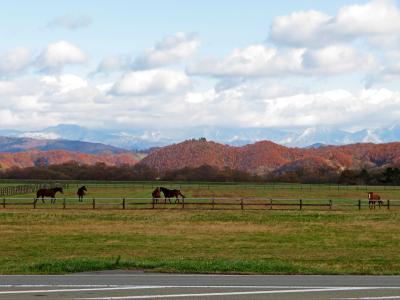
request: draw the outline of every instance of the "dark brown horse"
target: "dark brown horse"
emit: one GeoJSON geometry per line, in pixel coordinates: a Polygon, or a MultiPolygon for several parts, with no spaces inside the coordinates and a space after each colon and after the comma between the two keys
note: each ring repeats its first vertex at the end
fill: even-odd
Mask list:
{"type": "Polygon", "coordinates": [[[152,199],[154,203],[158,203],[160,198],[161,198],[160,188],[158,186],[152,193],[152,199]]]}
{"type": "Polygon", "coordinates": [[[77,194],[79,198],[79,202],[82,202],[83,200],[83,195],[84,197],[86,190],[87,192],[86,186],[84,186],[80,187],[77,191],[77,194]]]}
{"type": "Polygon", "coordinates": [[[56,199],[55,196],[57,192],[61,192],[63,195],[63,188],[61,187],[54,187],[56,188],[44,189],[39,189],[36,194],[36,198],[42,198],[42,202],[44,203],[44,197],[51,197],[51,203],[54,204],[56,199]]]}
{"type": "Polygon", "coordinates": [[[376,193],[372,192],[368,192],[369,207],[370,209],[374,208],[375,210],[376,202],[378,202],[378,205],[380,209],[383,204],[383,201],[382,201],[380,196],[376,193]]]}
{"type": "Polygon", "coordinates": [[[176,198],[175,203],[179,203],[179,196],[181,196],[183,201],[183,199],[186,197],[180,192],[180,190],[175,189],[171,190],[163,187],[160,187],[161,192],[163,192],[165,200],[165,204],[168,197],[169,203],[171,203],[170,197],[171,198],[175,197],[176,198]]]}

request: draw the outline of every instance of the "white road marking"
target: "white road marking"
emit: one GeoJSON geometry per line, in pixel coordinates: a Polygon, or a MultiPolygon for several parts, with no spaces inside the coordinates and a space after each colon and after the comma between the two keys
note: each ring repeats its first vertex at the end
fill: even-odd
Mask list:
{"type": "MultiPolygon", "coordinates": [[[[8,284],[0,284],[0,288],[5,287],[77,287],[75,288],[82,287],[121,287],[150,288],[251,288],[255,289],[259,288],[278,289],[319,289],[342,288],[347,288],[343,287],[323,286],[297,286],[289,285],[291,286],[277,285],[128,285],[124,284],[112,285],[103,284],[94,285],[88,284],[90,285],[64,284],[8,284]]],[[[387,287],[390,288],[400,288],[400,287],[387,287]]],[[[378,287],[369,287],[372,288],[380,288],[378,287]]]]}
{"type": "Polygon", "coordinates": [[[120,286],[119,287],[115,287],[93,288],[80,288],[62,289],[58,289],[36,290],[29,290],[7,291],[0,291],[0,295],[3,294],[20,294],[39,293],[44,293],[65,292],[70,292],[91,291],[100,291],[125,290],[146,289],[159,288],[163,288],[165,287],[145,286],[120,286]]]}
{"type": "Polygon", "coordinates": [[[175,294],[165,294],[153,295],[131,296],[103,297],[79,298],[75,298],[75,300],[114,300],[137,299],[165,298],[189,297],[197,297],[220,296],[248,295],[265,294],[272,294],[295,293],[314,292],[337,291],[344,291],[361,290],[372,289],[369,287],[340,287],[338,288],[330,288],[308,289],[298,289],[284,290],[262,291],[255,291],[233,292],[226,292],[204,293],[197,293],[175,294]]]}
{"type": "Polygon", "coordinates": [[[378,296],[376,297],[367,297],[349,298],[332,298],[332,300],[371,300],[388,299],[400,299],[400,296],[378,296]]]}
{"type": "Polygon", "coordinates": [[[65,284],[0,284],[0,288],[10,288],[18,287],[22,288],[35,287],[115,287],[128,286],[126,285],[115,285],[101,284],[89,285],[65,284]]]}

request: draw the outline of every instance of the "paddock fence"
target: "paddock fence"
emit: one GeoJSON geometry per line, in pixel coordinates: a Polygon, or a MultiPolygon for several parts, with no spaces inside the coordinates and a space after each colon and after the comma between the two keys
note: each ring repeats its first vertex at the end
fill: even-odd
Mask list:
{"type": "Polygon", "coordinates": [[[81,209],[104,210],[108,209],[125,210],[138,210],[142,209],[147,210],[267,210],[337,210],[345,210],[386,209],[388,210],[400,207],[400,199],[387,199],[377,202],[373,206],[369,204],[368,200],[362,199],[282,199],[260,198],[186,198],[177,202],[171,198],[171,203],[162,199],[155,201],[150,198],[86,198],[81,202],[76,198],[57,198],[54,204],[48,197],[43,203],[41,199],[29,198],[10,198],[4,197],[0,199],[0,210],[14,208],[43,209],[81,209]]]}
{"type": "Polygon", "coordinates": [[[67,183],[38,183],[34,184],[13,185],[9,186],[0,186],[0,197],[7,197],[17,195],[21,195],[30,193],[34,193],[38,190],[42,188],[46,188],[61,187],[65,189],[69,188],[69,184],[67,183]]]}

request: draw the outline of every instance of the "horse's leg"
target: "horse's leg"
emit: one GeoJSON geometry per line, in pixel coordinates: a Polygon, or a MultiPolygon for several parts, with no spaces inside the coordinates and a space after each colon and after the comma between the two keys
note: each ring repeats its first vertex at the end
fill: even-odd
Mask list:
{"type": "Polygon", "coordinates": [[[44,198],[44,196],[42,196],[42,203],[45,203],[44,198]]]}

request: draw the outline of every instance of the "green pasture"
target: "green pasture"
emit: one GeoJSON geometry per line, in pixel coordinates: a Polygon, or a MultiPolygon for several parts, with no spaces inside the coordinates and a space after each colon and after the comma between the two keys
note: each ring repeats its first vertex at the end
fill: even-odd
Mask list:
{"type": "MultiPolygon", "coordinates": [[[[204,198],[245,198],[280,199],[304,199],[304,203],[326,203],[329,199],[338,204],[354,203],[361,198],[364,204],[361,210],[356,207],[304,207],[301,211],[296,207],[281,207],[271,210],[266,206],[257,211],[240,209],[239,203],[234,210],[183,210],[181,204],[159,204],[155,210],[143,205],[144,210],[122,209],[120,201],[124,198],[150,198],[155,183],[136,183],[110,184],[87,182],[88,192],[82,204],[69,198],[76,198],[76,189],[83,183],[70,183],[64,194],[58,196],[56,204],[38,202],[36,210],[29,205],[9,206],[5,209],[0,207],[0,274],[57,274],[108,269],[136,269],[165,272],[238,273],[282,274],[400,274],[400,260],[398,253],[400,242],[400,207],[368,209],[366,191],[378,192],[385,201],[400,199],[400,189],[377,187],[348,187],[283,185],[277,186],[218,184],[191,184],[161,183],[170,188],[180,188],[187,198],[186,205],[190,206],[190,201],[209,201],[204,198]],[[68,198],[67,209],[62,209],[62,197],[68,198]],[[97,199],[95,211],[91,205],[93,198],[97,199]]],[[[28,198],[28,200],[15,199],[15,201],[29,201],[35,197],[34,193],[14,196],[28,198]]]]}
{"type": "Polygon", "coordinates": [[[152,271],[171,272],[292,274],[400,274],[400,259],[398,253],[400,242],[400,218],[397,212],[379,210],[314,212],[310,211],[218,211],[156,210],[50,210],[46,209],[16,210],[0,210],[0,274],[51,274],[108,269],[140,269],[152,271]]]}
{"type": "MultiPolygon", "coordinates": [[[[276,185],[216,183],[170,183],[166,182],[140,183],[119,183],[79,182],[69,183],[63,194],[58,193],[56,205],[50,206],[47,199],[46,204],[38,203],[38,208],[50,207],[57,208],[63,207],[62,200],[66,197],[66,208],[92,208],[92,201],[95,197],[96,208],[109,208],[121,209],[123,198],[126,198],[126,208],[151,208],[151,194],[155,187],[160,185],[170,188],[178,188],[186,196],[185,208],[195,208],[212,209],[211,202],[214,197],[216,204],[227,203],[234,203],[238,205],[224,206],[218,208],[225,208],[240,209],[240,198],[244,199],[245,203],[254,203],[254,206],[248,205],[243,209],[270,209],[269,204],[272,198],[275,209],[299,209],[299,207],[285,205],[290,204],[299,205],[301,199],[304,210],[319,210],[358,209],[358,200],[360,200],[363,208],[368,206],[367,191],[379,192],[385,207],[390,199],[390,209],[400,209],[400,187],[383,187],[316,185],[285,184],[276,185]],[[86,185],[88,190],[83,203],[78,203],[76,192],[81,185],[86,185]],[[310,204],[322,204],[318,207],[310,206],[310,204]],[[135,203],[147,203],[147,205],[135,205],[135,203]],[[210,205],[196,205],[200,203],[207,203],[210,205]]],[[[11,196],[17,198],[26,198],[29,200],[20,200],[31,203],[35,197],[35,193],[11,196]]],[[[157,208],[180,208],[180,205],[161,205],[165,201],[161,200],[157,208]]]]}
{"type": "MultiPolygon", "coordinates": [[[[367,199],[367,192],[371,191],[378,192],[382,199],[400,199],[400,187],[394,186],[355,186],[333,185],[269,184],[198,183],[149,182],[114,182],[110,183],[104,182],[87,182],[74,182],[68,183],[68,187],[65,191],[64,195],[56,194],[59,198],[65,197],[69,198],[76,197],[76,191],[80,186],[84,185],[88,188],[87,198],[120,198],[124,197],[131,198],[151,198],[151,193],[155,187],[160,186],[171,188],[180,189],[187,198],[238,197],[252,197],[282,199],[354,199],[367,199]]],[[[5,183],[0,181],[0,185],[13,185],[24,184],[24,182],[19,182],[13,181],[5,183]]],[[[14,196],[17,197],[35,197],[35,193],[14,196]]],[[[54,185],[59,182],[53,182],[54,185]]]]}

